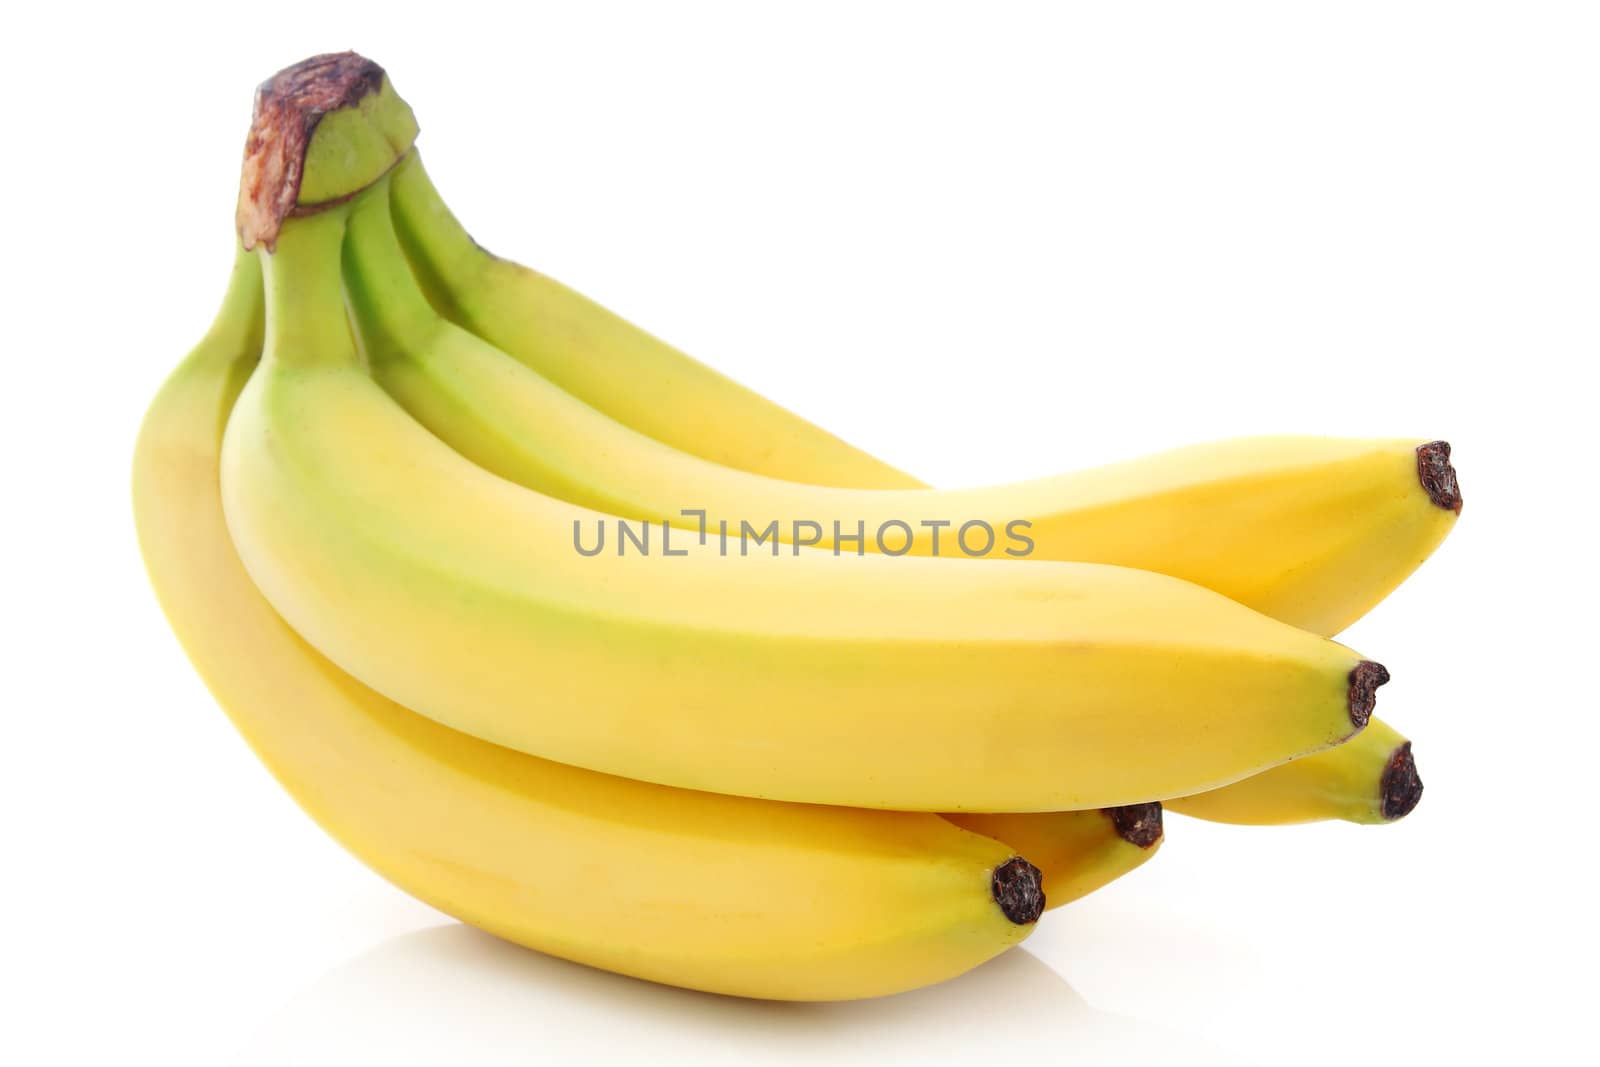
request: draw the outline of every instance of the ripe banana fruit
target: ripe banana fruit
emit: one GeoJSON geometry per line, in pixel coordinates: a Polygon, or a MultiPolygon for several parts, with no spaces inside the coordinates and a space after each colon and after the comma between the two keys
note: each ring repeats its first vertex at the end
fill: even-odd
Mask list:
{"type": "Polygon", "coordinates": [[[348,672],[405,706],[479,737],[569,764],[681,787],[776,799],[923,811],[1035,811],[1106,807],[1196,793],[1343,741],[1365,724],[1386,671],[1346,648],[1266,618],[1205,589],[1157,574],[1091,564],[1040,563],[1024,566],[919,558],[728,555],[688,538],[667,555],[582,555],[573,549],[573,528],[599,516],[504,481],[464,459],[410,418],[367,374],[349,335],[339,266],[349,204],[286,223],[266,264],[267,352],[230,418],[223,455],[223,501],[234,544],[256,584],[290,625],[348,672]]]}
{"type": "MultiPolygon", "coordinates": [[[[489,255],[469,240],[435,193],[413,149],[391,176],[394,224],[372,202],[352,220],[350,277],[375,375],[410,413],[479,465],[530,488],[614,515],[702,532],[730,531],[738,550],[773,553],[783,544],[808,544],[851,552],[1101,562],[1155,571],[1194,582],[1305,630],[1333,635],[1367,612],[1420,565],[1452,529],[1462,501],[1444,441],[1273,437],[1221,441],[1033,481],[973,489],[914,492],[852,488],[870,484],[826,454],[811,468],[785,445],[787,481],[729,468],[761,468],[766,454],[728,438],[713,463],[673,446],[683,432],[743,424],[738,400],[715,398],[691,405],[652,395],[650,380],[568,384],[573,373],[612,373],[649,353],[655,367],[688,358],[639,334],[616,363],[590,352],[588,342],[620,321],[535,273],[489,255]],[[408,266],[395,225],[418,275],[434,280],[429,290],[465,329],[442,329],[408,266]]],[[[583,533],[589,546],[605,547],[601,527],[583,533]]]]}
{"type": "MultiPolygon", "coordinates": [[[[823,545],[844,514],[875,530],[887,519],[916,514],[958,516],[944,531],[949,545],[964,516],[1030,516],[1034,559],[1081,559],[1160,571],[1207,585],[1284,621],[1330,636],[1361,616],[1419,565],[1453,527],[1462,497],[1443,441],[1258,438],[1218,442],[1015,486],[953,492],[875,492],[794,484],[712,464],[668,447],[576,400],[530,368],[563,351],[571,335],[594,336],[617,327],[611,314],[533,272],[490,256],[467,238],[433,189],[414,150],[395,168],[391,190],[392,221],[370,203],[353,217],[345,266],[375,376],[409,411],[457,451],[508,479],[567,500],[637,519],[665,519],[681,527],[716,529],[719,518],[738,534],[741,516],[809,516],[823,545]],[[469,312],[467,322],[518,347],[523,357],[515,362],[477,336],[440,324],[429,301],[469,312]],[[524,312],[500,318],[518,285],[536,288],[523,298],[524,312]],[[474,271],[492,274],[499,291],[478,300],[474,271]],[[404,231],[412,270],[401,256],[393,227],[404,231]],[[424,298],[414,274],[432,281],[424,298]]],[[[1217,821],[1272,824],[1336,818],[1365,823],[1392,821],[1410,813],[1422,792],[1409,744],[1387,724],[1378,723],[1349,743],[1195,797],[1171,799],[1173,810],[1217,821]]],[[[607,410],[627,410],[645,397],[626,383],[610,383],[596,403],[607,410]]],[[[635,353],[649,341],[660,364],[685,357],[635,330],[635,353]]],[[[700,407],[683,416],[696,424],[723,422],[724,409],[700,407]]],[[[819,485],[838,470],[819,466],[794,476],[819,485]]],[[[930,551],[940,530],[933,526],[909,550],[930,551]]],[[[758,468],[759,457],[732,466],[758,468]]]]}
{"type": "MultiPolygon", "coordinates": [[[[674,789],[589,772],[499,748],[414,715],[339,671],[282,622],[250,582],[229,540],[218,489],[223,424],[261,352],[261,274],[255,256],[242,254],[216,325],[161,389],[145,420],[135,455],[134,503],[141,548],[164,610],[188,654],[238,729],[295,800],[331,835],[382,876],[439,910],[520,944],[620,973],[722,993],[781,999],[822,1000],[875,996],[941,981],[979,964],[1029,935],[1041,905],[1038,873],[1006,846],[930,815],[783,804],[674,789]]],[[[1097,854],[1056,851],[1058,880],[1101,879],[1097,854]]]]}
{"type": "MultiPolygon", "coordinates": [[[[534,490],[616,514],[686,523],[666,502],[694,501],[711,527],[733,515],[812,515],[826,530],[839,514],[956,516],[947,537],[973,514],[1030,516],[1037,559],[1078,558],[1174,573],[1220,589],[1274,613],[1334,627],[1344,616],[1365,611],[1362,587],[1375,591],[1399,580],[1391,564],[1419,562],[1454,523],[1455,513],[1431,500],[1419,474],[1418,441],[1357,441],[1326,438],[1261,438],[1207,445],[1027,484],[972,491],[864,491],[821,488],[734,471],[666,447],[585,405],[481,339],[441,320],[422,293],[398,244],[389,210],[377,195],[354,207],[346,244],[345,273],[372,373],[384,388],[443,441],[477,464],[534,490]]],[[[1303,758],[1193,799],[1174,798],[1174,810],[1224,821],[1291,822],[1330,817],[1362,822],[1389,821],[1409,812],[1421,791],[1407,747],[1404,776],[1385,770],[1405,741],[1386,726],[1329,751],[1303,758]]],[[[1055,833],[1051,815],[1034,831],[995,834],[1031,854],[1072,837],[1055,833]]],[[[1421,457],[1439,447],[1423,443],[1421,457]]]]}
{"type": "MultiPolygon", "coordinates": [[[[1298,759],[1242,780],[1226,788],[1168,801],[1171,810],[1212,821],[1252,825],[1275,825],[1334,819],[1375,825],[1403,818],[1419,803],[1424,788],[1417,771],[1410,742],[1389,726],[1375,718],[1362,733],[1341,747],[1298,759]]],[[[1007,836],[1006,842],[1022,848],[1027,842],[1007,836]]]]}

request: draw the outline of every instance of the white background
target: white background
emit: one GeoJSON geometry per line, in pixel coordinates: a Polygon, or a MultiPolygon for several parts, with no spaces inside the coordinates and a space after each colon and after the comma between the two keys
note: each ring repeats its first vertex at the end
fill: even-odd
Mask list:
{"type": "Polygon", "coordinates": [[[9,16],[0,75],[4,125],[6,597],[4,966],[10,1063],[824,1062],[1324,1063],[1571,1060],[1585,1044],[1596,949],[1588,808],[1595,742],[1593,364],[1600,351],[1600,38],[1591,4],[1465,3],[970,5],[537,5],[494,13],[448,4],[55,7],[9,16]],[[880,1002],[825,1008],[744,1003],[651,987],[519,951],[455,927],[398,894],[325,839],[256,764],[186,665],[145,584],[130,523],[126,474],[142,405],[210,319],[227,267],[236,170],[254,84],[304,54],[352,47],[379,60],[420,117],[424,156],[444,194],[482,241],[554,275],[889,460],[942,484],[1007,481],[1213,437],[1272,430],[1450,438],[1467,500],[1460,527],[1431,563],[1345,639],[1395,671],[1380,710],[1413,738],[1428,792],[1414,816],[1392,827],[1228,828],[1172,818],[1158,860],[1095,897],[1049,916],[1024,949],[947,986],[880,1002]]]}

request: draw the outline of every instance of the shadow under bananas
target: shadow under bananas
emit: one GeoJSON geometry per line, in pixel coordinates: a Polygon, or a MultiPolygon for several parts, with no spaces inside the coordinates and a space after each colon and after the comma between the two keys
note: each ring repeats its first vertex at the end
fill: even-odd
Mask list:
{"type": "Polygon", "coordinates": [[[450,924],[399,935],[329,971],[285,1004],[247,1042],[236,1062],[251,1065],[441,1064],[611,1063],[620,1062],[719,1064],[880,1064],[911,1055],[921,1064],[961,1064],[1024,1056],[1092,1064],[1234,1063],[1230,1058],[1209,1057],[1184,1036],[1094,1010],[1050,967],[1023,949],[1015,949],[959,978],[936,986],[875,1000],[830,1004],[800,1004],[748,1000],[678,989],[611,974],[521,948],[466,926],[450,924]]]}

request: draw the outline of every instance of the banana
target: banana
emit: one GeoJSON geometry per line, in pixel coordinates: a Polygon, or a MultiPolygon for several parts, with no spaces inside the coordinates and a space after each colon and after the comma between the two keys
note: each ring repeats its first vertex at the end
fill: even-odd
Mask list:
{"type": "MultiPolygon", "coordinates": [[[[826,1000],[873,996],[935,983],[963,972],[1027,937],[1042,905],[1038,872],[1008,847],[929,815],[785,804],[673,789],[602,775],[513,752],[439,726],[396,705],[341,672],[288,628],[252,585],[228,537],[220,496],[219,461],[224,421],[262,351],[261,281],[257,258],[241,254],[215,327],[169,379],[149,409],[137,443],[133,501],[142,552],[163,608],[193,663],[252,748],[304,810],[358,858],[398,887],[446,913],[522,945],[623,974],[716,992],[764,998],[826,1000]]],[[[1077,855],[1054,878],[1100,878],[1093,855],[1077,855]]]]}
{"type": "Polygon", "coordinates": [[[946,817],[960,827],[1003,841],[1040,861],[1047,910],[1082,898],[1136,868],[1153,856],[1163,841],[1162,804],[1151,803],[1092,811],[997,814],[951,814],[946,817]]]}
{"type": "MultiPolygon", "coordinates": [[[[746,513],[823,515],[821,508],[855,497],[857,513],[890,513],[885,498],[920,501],[900,505],[899,514],[947,514],[977,494],[930,491],[886,493],[821,489],[733,471],[668,448],[576,400],[475,336],[439,319],[422,294],[396,242],[392,220],[380,196],[355,207],[346,244],[346,277],[373,376],[421,422],[465,457],[509,479],[566,500],[640,518],[666,518],[665,507],[637,507],[646,498],[725,502],[708,514],[725,516],[748,500],[761,501],[746,513]]],[[[1219,583],[1222,565],[1241,578],[1225,584],[1225,592],[1249,586],[1274,605],[1311,603],[1307,588],[1316,583],[1338,600],[1335,612],[1357,610],[1343,588],[1306,580],[1333,552],[1311,561],[1230,538],[1246,508],[1260,514],[1258,541],[1292,514],[1340,506],[1355,518],[1298,525],[1302,537],[1285,539],[1309,555],[1313,543],[1337,546],[1341,563],[1322,572],[1359,566],[1372,542],[1394,548],[1403,537],[1378,538],[1393,512],[1445,531],[1433,516],[1454,514],[1422,500],[1415,442],[1300,440],[1230,442],[1049,480],[1055,511],[1034,524],[1055,531],[1055,537],[1035,532],[1043,558],[1071,558],[1073,524],[1106,526],[1104,504],[1079,505],[1080,499],[1117,493],[1128,530],[1154,529],[1161,536],[1144,540],[1145,551],[1175,546],[1158,569],[1171,571],[1178,552],[1209,567],[1204,582],[1219,583]],[[1302,462],[1271,476],[1297,450],[1302,462]]],[[[1329,751],[1282,766],[1191,801],[1175,797],[1174,810],[1231,821],[1289,822],[1320,818],[1386,822],[1409,811],[1421,789],[1405,788],[1412,805],[1382,802],[1381,771],[1402,741],[1387,727],[1329,751]]],[[[1058,833],[1050,815],[1034,831],[995,835],[1034,854],[1052,840],[1063,849],[1074,835],[1058,833]]],[[[1101,539],[1101,562],[1136,565],[1139,547],[1126,540],[1101,539]]],[[[1003,513],[1005,505],[988,505],[988,514],[1003,513]]]]}
{"type": "MultiPolygon", "coordinates": [[[[757,516],[783,517],[768,552],[794,530],[793,516],[813,518],[818,543],[828,544],[836,524],[877,529],[899,517],[944,516],[947,545],[974,515],[1003,528],[1002,516],[1028,516],[1034,559],[1081,559],[1158,571],[1201,583],[1292,624],[1330,636],[1361,616],[1419,565],[1453,527],[1462,499],[1445,442],[1259,437],[1204,445],[1019,485],[960,491],[889,492],[818,488],[728,469],[665,446],[574,398],[532,370],[466,330],[440,323],[396,242],[395,221],[422,217],[436,247],[452,227],[413,150],[395,170],[391,192],[392,219],[375,200],[356,209],[347,246],[346,273],[374,375],[410,412],[461,454],[519,484],[609,512],[696,530],[733,528],[757,516]]],[[[1393,821],[1412,810],[1422,791],[1408,743],[1387,724],[1376,724],[1355,741],[1198,796],[1169,800],[1175,811],[1217,821],[1273,824],[1337,818],[1362,823],[1393,821]]],[[[555,351],[561,331],[529,320],[495,321],[488,333],[516,339],[524,328],[544,331],[534,352],[555,351]]],[[[942,527],[913,524],[910,552],[930,552],[942,527]]],[[[599,314],[576,298],[564,306],[567,317],[599,314]]],[[[412,239],[409,248],[427,270],[427,245],[412,239]]],[[[865,552],[883,547],[870,535],[861,539],[865,552]]]]}
{"type": "Polygon", "coordinates": [[[573,374],[613,374],[650,356],[656,366],[687,358],[635,331],[617,356],[591,348],[621,321],[534,273],[489,255],[468,239],[433,189],[413,149],[392,174],[393,225],[373,202],[352,221],[351,275],[375,375],[409,412],[476,463],[525,486],[613,515],[745,538],[766,553],[792,542],[858,552],[1100,562],[1156,571],[1194,582],[1298,627],[1331,636],[1366,613],[1420,565],[1452,529],[1462,503],[1447,443],[1412,439],[1250,438],[1205,444],[1055,477],[983,488],[917,492],[841,487],[866,485],[824,453],[811,468],[785,445],[787,481],[730,468],[759,468],[767,455],[754,446],[734,451],[744,410],[730,398],[688,405],[671,394],[652,395],[652,379],[572,382],[573,374]],[[722,423],[735,428],[712,463],[679,445],[682,432],[709,433],[722,423]],[[431,291],[464,329],[441,329],[411,270],[432,280],[431,291]]]}
{"type": "MultiPolygon", "coordinates": [[[[1366,824],[1390,823],[1409,814],[1420,800],[1424,788],[1415,765],[1411,743],[1391,727],[1375,719],[1360,735],[1338,748],[1298,759],[1242,780],[1224,788],[1166,802],[1173,811],[1211,821],[1252,825],[1275,825],[1334,819],[1366,824]]],[[[1022,838],[1003,837],[1012,845],[1026,844],[1022,838]]]]}
{"type": "Polygon", "coordinates": [[[715,542],[657,543],[655,553],[581,554],[574,531],[603,517],[506,482],[460,456],[409,417],[367,374],[350,336],[340,277],[348,204],[286,223],[265,263],[268,315],[266,355],[230,418],[223,454],[223,499],[230,532],[248,572],[283,618],[340,667],[407,707],[487,740],[574,765],[668,785],[774,799],[925,811],[1038,811],[1118,806],[1198,792],[1343,741],[1365,724],[1386,671],[1346,648],[1276,622],[1200,587],[1153,573],[1091,564],[1037,563],[1027,567],[923,558],[721,555],[715,542]]]}

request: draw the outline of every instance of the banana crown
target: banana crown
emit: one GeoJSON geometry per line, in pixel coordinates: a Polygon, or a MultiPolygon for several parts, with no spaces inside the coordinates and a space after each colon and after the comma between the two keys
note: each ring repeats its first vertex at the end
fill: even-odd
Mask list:
{"type": "Polygon", "coordinates": [[[310,213],[346,200],[381,178],[409,151],[419,130],[410,108],[394,91],[381,67],[353,52],[318,55],[281,70],[258,88],[242,166],[235,225],[246,250],[261,244],[272,252],[284,220],[292,215],[310,213]]]}

